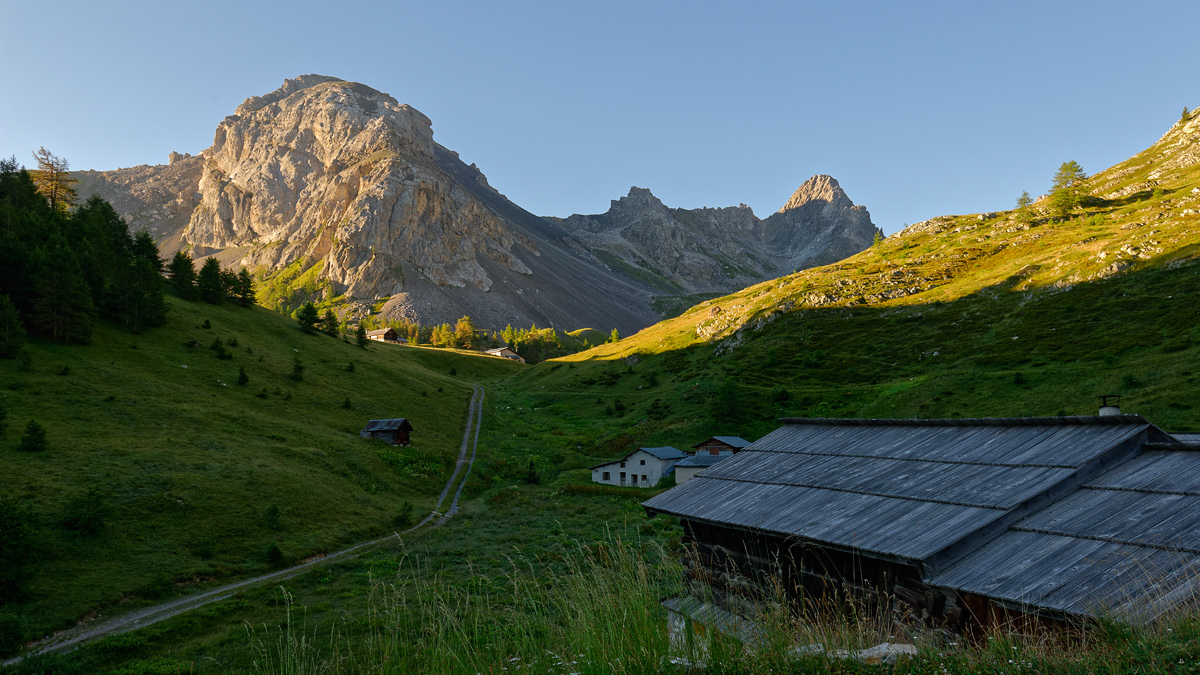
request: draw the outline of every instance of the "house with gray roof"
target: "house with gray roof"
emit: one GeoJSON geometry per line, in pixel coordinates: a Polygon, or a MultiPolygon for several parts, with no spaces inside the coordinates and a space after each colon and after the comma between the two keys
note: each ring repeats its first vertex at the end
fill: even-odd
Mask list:
{"type": "Polygon", "coordinates": [[[648,512],[681,518],[686,542],[709,572],[689,575],[689,589],[714,601],[720,609],[747,617],[772,596],[761,580],[782,574],[783,587],[810,598],[878,593],[877,598],[898,598],[928,623],[956,630],[979,630],[1017,616],[1039,620],[1077,620],[1112,612],[1137,620],[1151,620],[1194,598],[1200,587],[1200,451],[1190,438],[1175,438],[1138,415],[1088,417],[925,420],[786,419],[782,427],[682,484],[643,503],[648,512]],[[703,589],[695,579],[712,579],[703,589]]]}
{"type": "Polygon", "coordinates": [[[612,485],[650,488],[654,486],[663,476],[671,472],[677,462],[687,457],[687,454],[672,446],[638,448],[621,459],[591,467],[593,482],[612,485]]]}

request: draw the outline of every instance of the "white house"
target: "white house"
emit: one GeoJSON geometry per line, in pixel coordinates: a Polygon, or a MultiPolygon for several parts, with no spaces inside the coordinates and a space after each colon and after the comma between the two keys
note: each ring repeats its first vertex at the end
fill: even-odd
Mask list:
{"type": "Polygon", "coordinates": [[[525,358],[521,356],[509,347],[500,347],[486,350],[485,353],[498,357],[518,361],[522,363],[526,362],[525,358]]]}
{"type": "Polygon", "coordinates": [[[619,460],[591,467],[593,482],[612,485],[650,488],[656,484],[663,476],[670,472],[674,464],[688,456],[684,452],[669,446],[663,447],[640,448],[619,460]]]}

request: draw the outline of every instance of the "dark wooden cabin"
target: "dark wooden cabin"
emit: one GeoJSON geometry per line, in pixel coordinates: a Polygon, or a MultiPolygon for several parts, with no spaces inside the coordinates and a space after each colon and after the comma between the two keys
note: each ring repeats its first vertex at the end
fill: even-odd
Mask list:
{"type": "Polygon", "coordinates": [[[406,418],[371,420],[360,433],[361,438],[374,438],[384,440],[394,445],[405,446],[410,445],[410,433],[413,427],[406,418]]]}
{"type": "Polygon", "coordinates": [[[740,451],[751,444],[750,442],[735,436],[713,436],[693,446],[693,453],[697,455],[710,455],[715,456],[733,454],[740,451]]]}
{"type": "Polygon", "coordinates": [[[784,419],[784,426],[687,482],[643,503],[648,513],[680,517],[692,555],[685,559],[687,587],[697,597],[710,598],[720,609],[748,617],[783,590],[794,602],[854,597],[874,602],[900,602],[930,625],[972,633],[1013,617],[1050,622],[1085,620],[1109,611],[1136,621],[1149,621],[1195,598],[1200,587],[1200,544],[1195,535],[1200,519],[1200,448],[1185,436],[1172,437],[1136,414],[1098,417],[928,420],[852,420],[784,419]]]}

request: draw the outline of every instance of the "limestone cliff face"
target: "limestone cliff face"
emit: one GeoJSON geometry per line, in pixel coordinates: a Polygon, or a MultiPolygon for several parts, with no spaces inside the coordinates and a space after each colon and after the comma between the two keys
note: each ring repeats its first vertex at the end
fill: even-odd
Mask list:
{"type": "Polygon", "coordinates": [[[200,202],[182,238],[185,242],[205,248],[251,247],[240,262],[252,268],[280,269],[302,258],[325,261],[324,274],[334,294],[371,299],[403,292],[406,282],[397,271],[408,265],[435,284],[459,287],[471,284],[487,292],[493,282],[478,261],[481,255],[519,273],[531,272],[511,251],[516,240],[502,221],[438,170],[430,120],[418,111],[368,87],[317,75],[290,80],[273,94],[249,99],[219,125],[199,182],[200,202]]]}
{"type": "Polygon", "coordinates": [[[864,207],[853,204],[832,177],[820,175],[809,179],[795,192],[782,209],[765,220],[758,219],[749,207],[685,209],[667,207],[645,188],[633,187],[627,196],[613,201],[608,212],[596,215],[574,215],[559,221],[563,228],[582,241],[593,251],[617,260],[655,282],[661,288],[690,293],[728,292],[769,278],[848,257],[870,246],[877,231],[864,207]]]}

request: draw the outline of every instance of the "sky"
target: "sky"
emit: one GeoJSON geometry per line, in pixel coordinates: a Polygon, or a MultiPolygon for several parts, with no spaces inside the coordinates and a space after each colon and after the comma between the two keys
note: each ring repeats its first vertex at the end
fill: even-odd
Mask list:
{"type": "Polygon", "coordinates": [[[777,210],[803,181],[815,174],[831,174],[887,234],[933,216],[1010,209],[1022,191],[1043,194],[1059,164],[1072,159],[1094,174],[1150,146],[1189,108],[1200,106],[1199,2],[961,2],[622,2],[303,2],[0,1],[0,154],[33,166],[32,152],[43,146],[81,170],[165,163],[170,151],[197,153],[211,145],[216,125],[247,97],[272,92],[287,78],[314,72],[366,84],[418,109],[432,120],[435,140],[479,166],[493,186],[533,214],[601,213],[633,186],[648,188],[670,207],[750,205],[761,218],[777,210]]]}

